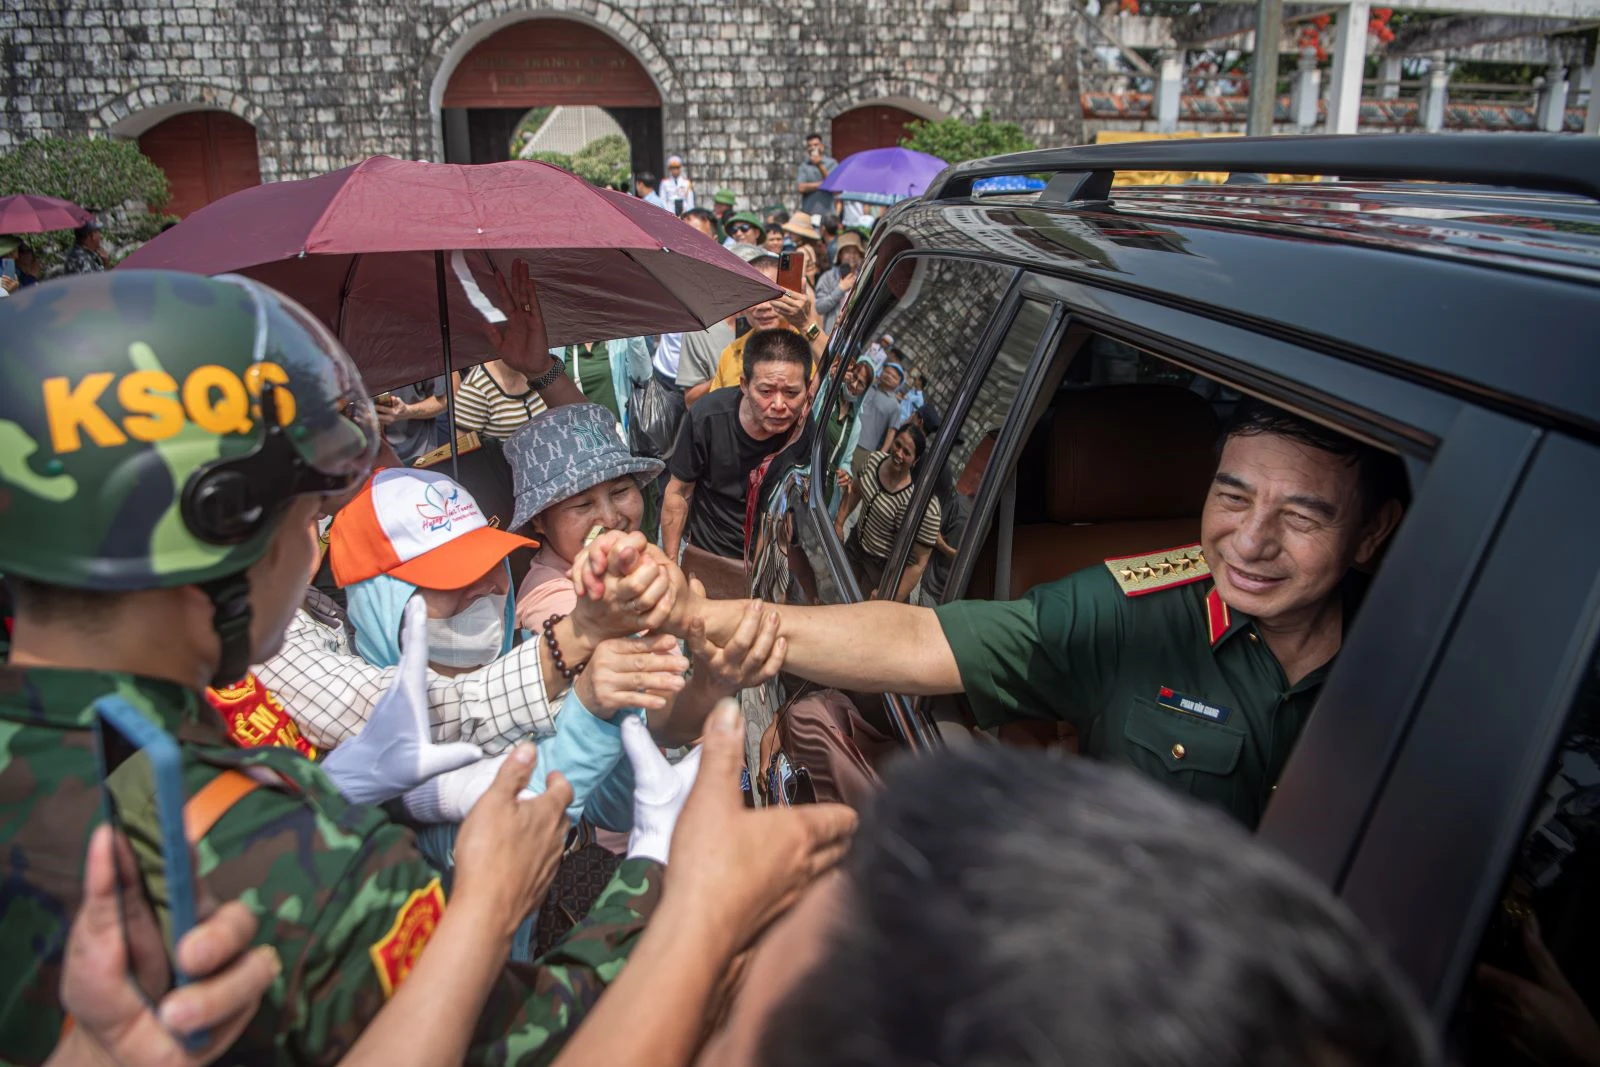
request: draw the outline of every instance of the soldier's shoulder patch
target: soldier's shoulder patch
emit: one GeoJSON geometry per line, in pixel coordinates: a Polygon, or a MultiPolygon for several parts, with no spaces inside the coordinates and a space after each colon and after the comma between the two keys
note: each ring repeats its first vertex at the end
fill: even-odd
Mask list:
{"type": "Polygon", "coordinates": [[[445,899],[439,878],[434,878],[427,886],[411,893],[403,905],[399,908],[393,923],[384,937],[370,947],[369,953],[386,998],[392,996],[395,990],[409,974],[442,918],[445,905],[445,899]]]}
{"type": "MultiPolygon", "coordinates": [[[[451,446],[447,443],[421,456],[412,463],[413,468],[429,468],[449,458],[451,454],[451,446]]],[[[457,453],[462,456],[482,448],[482,442],[476,430],[458,435],[456,442],[457,453]]]]}
{"type": "Polygon", "coordinates": [[[1105,565],[1126,596],[1133,597],[1188,584],[1208,577],[1210,572],[1199,543],[1154,553],[1105,559],[1105,565]]]}

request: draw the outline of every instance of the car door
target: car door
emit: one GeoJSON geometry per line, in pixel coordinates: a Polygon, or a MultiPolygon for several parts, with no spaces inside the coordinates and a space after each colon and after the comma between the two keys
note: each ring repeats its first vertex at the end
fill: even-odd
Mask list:
{"type": "Polygon", "coordinates": [[[1594,531],[1600,527],[1600,446],[1500,416],[1480,416],[1480,433],[1510,447],[1522,467],[1513,505],[1496,530],[1455,625],[1419,701],[1419,710],[1339,887],[1342,897],[1395,957],[1441,1023],[1451,1022],[1458,1051],[1470,1063],[1522,1063],[1534,1047],[1545,1062],[1579,1062],[1600,1052],[1600,1041],[1572,1044],[1584,1034],[1600,1039],[1600,926],[1594,902],[1600,886],[1600,725],[1600,562],[1594,554],[1594,531]]]}
{"type": "MultiPolygon", "coordinates": [[[[1411,476],[1413,494],[1407,516],[1390,543],[1334,668],[1267,804],[1260,832],[1331,887],[1343,878],[1378,795],[1500,520],[1514,497],[1530,445],[1529,428],[1455,397],[1412,383],[1333,346],[1285,339],[1186,309],[1062,278],[1029,275],[1018,288],[1018,299],[1049,301],[1060,308],[1059,341],[1042,359],[1058,364],[1054,376],[1037,365],[1012,407],[1022,421],[1043,417],[1044,395],[1083,350],[1083,337],[1102,337],[1194,375],[1194,385],[1254,394],[1403,456],[1411,476]]],[[[946,597],[961,595],[987,541],[1007,524],[1005,502],[1038,490],[1012,483],[1027,433],[1021,428],[1001,440],[955,568],[956,586],[946,597]]],[[[937,715],[937,701],[919,701],[911,719],[937,715]]]]}

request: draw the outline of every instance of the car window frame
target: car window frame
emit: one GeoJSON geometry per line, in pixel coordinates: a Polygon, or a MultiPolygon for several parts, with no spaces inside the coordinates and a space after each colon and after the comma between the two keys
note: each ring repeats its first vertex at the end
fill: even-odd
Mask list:
{"type": "MultiPolygon", "coordinates": [[[[932,497],[937,479],[954,447],[956,434],[944,432],[946,427],[963,426],[973,404],[992,373],[997,355],[1016,323],[1023,304],[1029,301],[1042,305],[1047,313],[1044,329],[1030,356],[1018,385],[1018,392],[999,434],[992,457],[999,457],[1001,444],[1027,414],[1022,402],[1024,397],[1038,395],[1037,377],[1049,368],[1051,355],[1059,341],[1066,312],[1060,303],[1026,296],[1018,288],[1013,299],[1008,299],[990,325],[992,330],[1002,321],[986,351],[981,375],[968,374],[952,405],[952,413],[942,424],[932,443],[932,449],[914,488],[906,515],[921,517],[932,497]]],[[[880,598],[888,598],[897,587],[911,554],[918,522],[902,523],[890,553],[877,591],[880,598]]]]}
{"type": "MultiPolygon", "coordinates": [[[[956,391],[953,410],[957,407],[963,416],[980,388],[1019,303],[1017,290],[1022,274],[1014,268],[982,257],[949,252],[939,249],[913,249],[895,255],[880,273],[869,300],[876,302],[888,279],[904,260],[927,257],[960,260],[1012,272],[981,333],[973,356],[956,391]]],[[[827,513],[827,505],[815,474],[822,454],[824,435],[818,432],[808,461],[812,472],[807,493],[807,510],[819,527],[819,536],[836,582],[851,603],[866,600],[866,592],[859,587],[831,522],[819,518],[827,513]]],[[[870,340],[872,331],[859,324],[868,320],[859,316],[850,338],[855,348],[845,347],[853,360],[870,340]]],[[[830,382],[828,396],[821,409],[825,413],[837,399],[837,390],[843,388],[843,374],[836,374],[830,382]]],[[[885,572],[894,567],[900,551],[898,538],[885,572]]],[[[875,314],[871,316],[874,331],[882,315],[875,314]]]]}
{"type": "MultiPolygon", "coordinates": [[[[1462,399],[1392,376],[1330,343],[1313,345],[1306,339],[1207,317],[1191,310],[1049,274],[1030,272],[1021,280],[1021,295],[1056,298],[1069,310],[1061,329],[1069,332],[1080,327],[1138,347],[1227,386],[1319,417],[1345,432],[1391,450],[1428,471],[1421,488],[1436,483],[1434,493],[1418,492],[1369,593],[1367,608],[1380,617],[1403,608],[1404,584],[1382,576],[1441,567],[1471,574],[1513,496],[1514,470],[1492,483],[1468,477],[1456,488],[1438,480],[1440,458],[1463,432],[1463,421],[1485,414],[1462,399]],[[1453,540],[1454,551],[1443,557],[1431,534],[1442,527],[1453,540]],[[1458,487],[1460,496],[1442,499],[1458,487]]],[[[1319,698],[1318,709],[1337,713],[1313,714],[1279,780],[1287,786],[1314,776],[1317,755],[1338,736],[1365,756],[1359,767],[1340,767],[1336,791],[1291,790],[1272,799],[1260,833],[1326,885],[1336,886],[1354,855],[1418,700],[1407,696],[1403,715],[1396,717],[1376,707],[1372,690],[1420,694],[1471,585],[1462,584],[1425,590],[1406,617],[1421,635],[1403,646],[1417,657],[1403,674],[1367,675],[1359,666],[1397,653],[1386,627],[1356,626],[1319,698]]],[[[1023,441],[1015,432],[999,441],[951,577],[952,587],[964,591],[1006,479],[1012,475],[1023,441]]],[[[1467,449],[1452,448],[1456,473],[1468,473],[1467,449]]],[[[1035,410],[1038,396],[1018,395],[1017,409],[1035,410]]],[[[1079,347],[1059,354],[1063,361],[1078,357],[1079,347]]],[[[1515,451],[1501,460],[1515,468],[1515,451]]]]}
{"type": "Polygon", "coordinates": [[[1600,447],[1496,414],[1528,443],[1525,471],[1422,700],[1339,892],[1411,980],[1438,1024],[1447,1026],[1479,950],[1479,942],[1520,844],[1589,666],[1600,648],[1600,564],[1543,586],[1536,611],[1529,606],[1530,558],[1592,561],[1592,529],[1600,520],[1600,498],[1573,492],[1574,478],[1600,479],[1600,447]],[[1486,648],[1516,650],[1486,670],[1486,648]]]}

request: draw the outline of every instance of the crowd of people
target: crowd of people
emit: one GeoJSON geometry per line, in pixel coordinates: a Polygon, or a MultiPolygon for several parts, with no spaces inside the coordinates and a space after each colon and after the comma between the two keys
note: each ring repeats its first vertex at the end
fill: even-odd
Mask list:
{"type": "MultiPolygon", "coordinates": [[[[1081,617],[1136,635],[1126,597],[1101,572],[1024,602],[938,604],[993,438],[980,442],[960,480],[916,518],[913,558],[884,602],[800,609],[745,599],[744,563],[765,470],[810,427],[824,439],[824,478],[839,537],[863,590],[876,589],[940,418],[909,355],[887,334],[867,344],[830,402],[815,374],[863,263],[865,243],[821,184],[835,164],[814,134],[796,171],[797,212],[748,214],[722,189],[702,208],[680,157],[636,190],[777,280],[781,255],[805,256],[804,284],[701,331],[550,347],[525,263],[512,274],[495,361],[373,396],[331,333],[268,287],[243,279],[92,269],[0,303],[0,420],[12,459],[0,467],[0,560],[11,616],[0,682],[0,837],[10,869],[0,895],[0,1061],[178,1067],[220,1062],[637,1065],[1027,1063],[1433,1065],[1436,1041],[1408,991],[1338,902],[1249,836],[1261,789],[1200,806],[1125,768],[984,744],[893,763],[860,813],[840,804],[798,804],[747,768],[738,693],[785,671],[839,689],[970,693],[982,725],[1115,701],[1146,681],[1081,617]],[[154,804],[119,804],[119,826],[105,825],[101,790],[128,789],[127,771],[97,753],[96,701],[114,693],[179,742],[200,920],[178,939],[154,804]],[[196,382],[238,382],[248,410],[226,424],[206,416],[196,382]],[[1101,658],[1074,675],[1039,650],[1083,641],[1101,658]]],[[[1400,513],[1364,454],[1351,465],[1296,427],[1264,415],[1230,430],[1223,459],[1248,472],[1263,447],[1279,481],[1312,468],[1345,522],[1275,585],[1246,574],[1232,592],[1258,619],[1305,628],[1283,668],[1297,684],[1329,659],[1326,605],[1347,565],[1372,558],[1400,513]]],[[[1241,559],[1258,533],[1234,505],[1211,529],[1241,559]]]]}

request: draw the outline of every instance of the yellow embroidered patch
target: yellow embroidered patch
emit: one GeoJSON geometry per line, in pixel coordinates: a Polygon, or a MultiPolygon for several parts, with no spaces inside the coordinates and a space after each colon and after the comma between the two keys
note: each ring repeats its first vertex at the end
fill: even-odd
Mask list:
{"type": "Polygon", "coordinates": [[[399,910],[388,933],[368,950],[386,998],[390,997],[411,971],[425,946],[440,922],[446,904],[439,878],[435,878],[424,888],[413,892],[399,910]]]}

